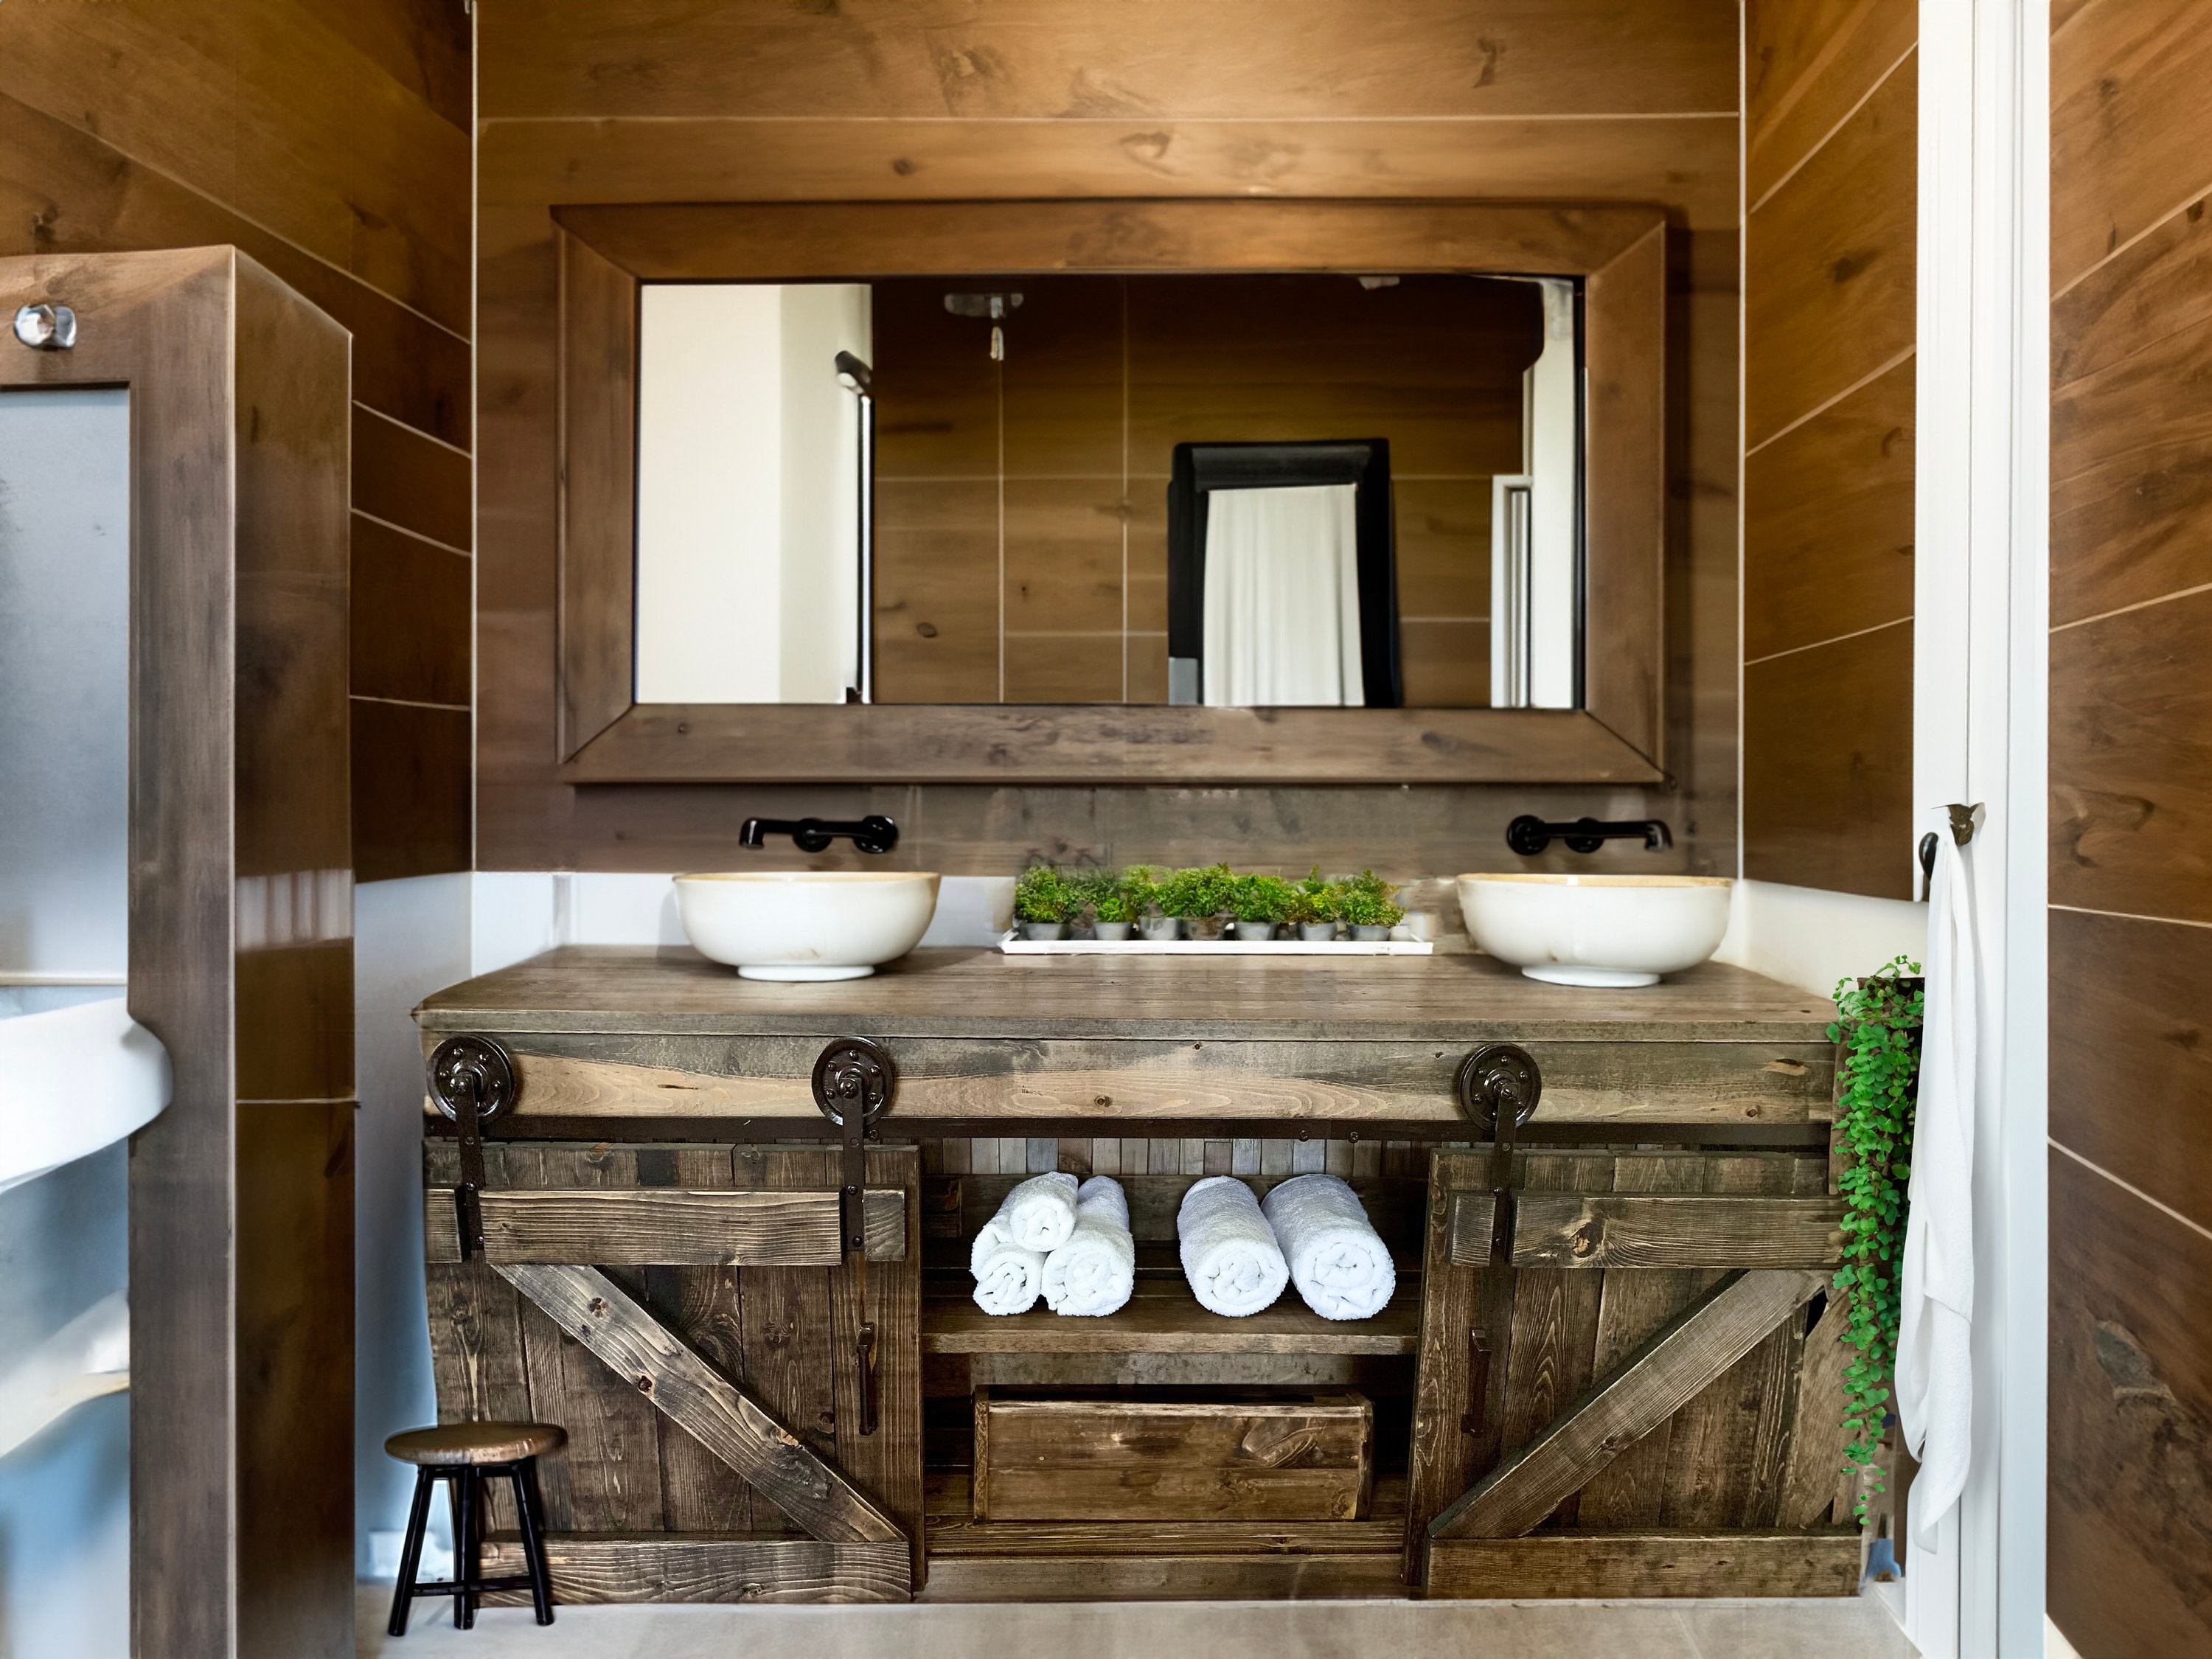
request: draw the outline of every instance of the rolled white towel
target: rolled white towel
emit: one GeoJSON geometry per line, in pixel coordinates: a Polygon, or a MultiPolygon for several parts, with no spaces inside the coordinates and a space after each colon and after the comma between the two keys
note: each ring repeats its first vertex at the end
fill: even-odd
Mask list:
{"type": "Polygon", "coordinates": [[[1249,1187],[1232,1176],[1200,1179],[1185,1194],[1177,1218],[1179,1251],[1187,1279],[1200,1303],[1212,1312],[1231,1316],[1245,1316],[1265,1310],[1279,1297],[1288,1279],[1288,1267],[1273,1232],[1249,1187]]]}
{"type": "Polygon", "coordinates": [[[1002,1203],[995,1218],[1005,1226],[1010,1237],[1024,1249],[1047,1254],[1064,1243],[1074,1230],[1079,1182],[1073,1175],[1056,1172],[1036,1176],[1015,1185],[1002,1203]]]}
{"type": "Polygon", "coordinates": [[[1371,1318],[1388,1304],[1395,1288],[1395,1267],[1389,1250],[1370,1223],[1355,1191],[1340,1176],[1316,1173],[1296,1177],[1274,1187],[1261,1205],[1287,1261],[1291,1279],[1311,1310],[1331,1321],[1371,1318]]]}
{"type": "Polygon", "coordinates": [[[981,1229],[971,1247],[971,1272],[976,1280],[973,1300],[988,1315],[1005,1316],[1025,1313],[1036,1301],[1043,1286],[1045,1258],[1042,1253],[1024,1249],[1013,1240],[1000,1217],[995,1217],[981,1229]]]}
{"type": "Polygon", "coordinates": [[[1068,1240],[1047,1255],[1043,1271],[1043,1298],[1055,1313],[1075,1316],[1103,1316],[1116,1311],[1128,1302],[1133,1287],[1134,1251],[1126,1197],[1119,1182],[1108,1176],[1094,1176],[1079,1188],[1075,1227],[1068,1240]]]}

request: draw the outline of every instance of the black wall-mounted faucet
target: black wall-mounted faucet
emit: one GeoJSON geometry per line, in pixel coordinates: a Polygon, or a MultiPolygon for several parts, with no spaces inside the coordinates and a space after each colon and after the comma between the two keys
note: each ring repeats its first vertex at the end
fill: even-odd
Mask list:
{"type": "Polygon", "coordinates": [[[1534,815],[1522,815],[1510,823],[1505,836],[1510,848],[1517,854],[1534,857],[1544,852],[1554,838],[1561,839],[1571,851],[1584,854],[1595,853],[1608,840],[1626,839],[1641,840],[1648,851],[1668,851],[1673,844],[1669,826],[1659,820],[1604,822],[1588,817],[1565,823],[1547,822],[1534,815]]]}
{"type": "Polygon", "coordinates": [[[859,821],[840,822],[808,817],[794,821],[748,817],[740,831],[740,846],[750,848],[761,848],[767,836],[789,835],[800,850],[812,854],[825,851],[836,838],[850,838],[859,852],[874,854],[890,854],[899,840],[899,829],[891,817],[872,814],[859,821]]]}

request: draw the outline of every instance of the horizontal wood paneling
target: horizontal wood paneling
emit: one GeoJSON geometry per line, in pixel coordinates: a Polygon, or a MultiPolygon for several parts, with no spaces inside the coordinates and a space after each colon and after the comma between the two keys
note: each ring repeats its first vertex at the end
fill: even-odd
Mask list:
{"type": "MultiPolygon", "coordinates": [[[[1559,845],[1525,866],[1504,848],[1505,825],[1523,811],[1557,819],[1619,811],[1623,795],[1601,787],[1532,784],[1505,788],[1481,785],[1241,787],[820,784],[674,785],[562,790],[562,811],[550,815],[539,788],[487,775],[478,789],[486,869],[581,867],[646,872],[734,867],[738,830],[747,815],[848,817],[884,811],[902,823],[902,842],[891,859],[866,861],[958,874],[1006,874],[1033,858],[1190,865],[1239,847],[1295,874],[1382,863],[1407,875],[1487,868],[1586,869],[1590,866],[1559,845]]],[[[1716,873],[1685,840],[1671,854],[1653,855],[1617,846],[1595,857],[1615,872],[1716,873]]],[[[804,860],[810,867],[861,869],[864,860],[843,847],[804,860]]],[[[1655,791],[1632,795],[1639,810],[1669,817],[1681,811],[1676,799],[1655,791]]]]}
{"type": "Polygon", "coordinates": [[[199,0],[185,7],[149,0],[88,6],[61,0],[19,0],[0,58],[0,92],[78,127],[110,147],[229,205],[240,214],[463,335],[469,330],[469,137],[319,20],[319,8],[241,0],[199,0]]]}
{"type": "Polygon", "coordinates": [[[2200,194],[2140,238],[2104,260],[2051,303],[2051,375],[2054,389],[2083,379],[2212,318],[2212,228],[2206,225],[2206,196],[2200,194]]]}
{"type": "Polygon", "coordinates": [[[680,118],[653,122],[489,120],[479,142],[482,177],[504,204],[519,173],[537,174],[550,200],[715,200],[729,196],[731,179],[744,178],[749,199],[1027,199],[1080,195],[1212,198],[1259,194],[1353,198],[1376,195],[1379,157],[1391,196],[1475,196],[1510,201],[1594,200],[1678,203],[1692,228],[1731,228],[1735,215],[1735,123],[1732,116],[1644,120],[1601,118],[1451,122],[1413,120],[1082,121],[1024,124],[1014,145],[994,121],[951,118],[823,122],[680,118]]]}
{"type": "Polygon", "coordinates": [[[1910,358],[1745,459],[1744,469],[1746,556],[1743,598],[1743,653],[1751,661],[1911,617],[1914,600],[1914,433],[1915,362],[1910,358]]]}
{"type": "Polygon", "coordinates": [[[1027,0],[1017,6],[876,0],[763,13],[700,0],[604,0],[583,9],[556,0],[507,0],[485,8],[483,95],[487,112],[506,116],[659,117],[746,114],[761,118],[922,117],[1191,118],[1196,117],[1415,115],[1425,117],[1734,112],[1733,6],[1702,0],[1508,0],[1474,9],[1461,0],[1414,0],[1377,14],[1316,0],[1258,0],[1159,9],[1138,27],[1082,0],[1027,0]]]}
{"type": "Polygon", "coordinates": [[[2051,982],[2063,988],[2062,1006],[2054,1006],[2051,1040],[2050,1134],[2066,1146],[2209,1229],[2212,1224],[2212,928],[2155,920],[2057,910],[2050,918],[2051,982]]]}
{"type": "Polygon", "coordinates": [[[466,706],[471,695],[471,566],[467,556],[357,514],[351,519],[350,687],[354,696],[466,706]]]}
{"type": "Polygon", "coordinates": [[[2052,308],[2053,392],[2051,413],[2052,622],[2063,625],[2212,580],[2212,418],[2200,389],[2212,375],[2212,236],[2206,234],[2201,200],[2107,263],[2052,308]]]}
{"type": "Polygon", "coordinates": [[[2212,1522],[2203,1494],[2212,1486],[2212,1364],[2208,1364],[2206,1332],[2212,1329],[2212,1240],[2156,1211],[2057,1150],[2051,1154],[2051,1273],[2048,1608],[2083,1654],[2113,1659],[2155,1659],[2212,1650],[2212,1522]]]}
{"type": "Polygon", "coordinates": [[[411,428],[356,404],[352,436],[355,467],[354,511],[378,518],[456,551],[466,552],[471,545],[471,469],[468,453],[436,441],[411,428]]]}
{"type": "Polygon", "coordinates": [[[1906,623],[1747,666],[1744,678],[1744,875],[1753,878],[1890,897],[1910,898],[1913,628],[1906,623]]]}
{"type": "Polygon", "coordinates": [[[471,63],[472,27],[469,8],[451,6],[443,0],[392,0],[380,5],[326,6],[315,0],[288,0],[313,15],[449,124],[466,132],[473,124],[474,85],[471,63]]]}
{"type": "Polygon", "coordinates": [[[1785,0],[1784,3],[1755,4],[1746,8],[1746,205],[1755,207],[1838,127],[1916,42],[1918,9],[1913,0],[1785,0]]]}
{"type": "MultiPolygon", "coordinates": [[[[351,332],[354,505],[466,551],[472,544],[466,449],[471,441],[471,25],[463,8],[443,0],[125,0],[89,6],[63,0],[18,0],[0,16],[0,252],[90,252],[234,244],[351,332]]],[[[471,674],[467,565],[447,553],[445,568],[376,541],[356,520],[361,589],[355,605],[355,690],[465,703],[471,674]]],[[[356,720],[355,775],[423,779],[444,799],[465,799],[470,756],[464,745],[370,756],[356,720]]],[[[387,845],[398,835],[392,801],[363,805],[357,845],[387,845]]],[[[375,742],[413,742],[425,732],[370,718],[375,742]]],[[[446,836],[460,860],[408,868],[465,869],[465,839],[446,836]]]]}
{"type": "Polygon", "coordinates": [[[1906,896],[1911,773],[1917,131],[1917,9],[1907,0],[1749,0],[1745,13],[1749,134],[1745,240],[1742,615],[1742,874],[1758,878],[1880,896],[1906,896]]]}
{"type": "Polygon", "coordinates": [[[2063,45],[2054,48],[2051,66],[2051,288],[2061,295],[2102,259],[2167,218],[2203,191],[2212,178],[2203,147],[2203,90],[2212,76],[2212,13],[2188,0],[2094,0],[2067,21],[2063,45]]]}
{"type": "Polygon", "coordinates": [[[216,199],[109,148],[90,132],[0,94],[0,253],[56,252],[230,244],[239,246],[347,328],[352,334],[353,395],[358,402],[457,445],[467,445],[471,428],[468,338],[400,304],[360,278],[266,230],[216,199]]]}
{"type": "Polygon", "coordinates": [[[2212,698],[2203,666],[2212,621],[2206,530],[2212,447],[2201,386],[2212,368],[2212,269],[2203,224],[2212,123],[2202,88],[2212,65],[2212,12],[2174,0],[2087,0],[2054,9],[2051,64],[2051,562],[2050,889],[2051,915],[2049,1612],[2077,1649],[2099,1659],[2140,1659],[2212,1647],[2212,1530],[2203,1495],[2212,1477],[2212,1314],[2204,1290],[2212,1280],[2212,1128],[2208,1128],[2202,1027],[2212,984],[2212,698]]]}
{"type": "Polygon", "coordinates": [[[1909,62],[1891,73],[1867,101],[1747,222],[1745,428],[1747,445],[1754,447],[1879,370],[1913,343],[1916,323],[1917,81],[1909,62]]]}
{"type": "Polygon", "coordinates": [[[2054,632],[2051,638],[2051,895],[2054,902],[2094,909],[2212,922],[2212,678],[2205,672],[2206,641],[2212,637],[2212,592],[2199,592],[2054,632]]]}
{"type": "Polygon", "coordinates": [[[471,868],[471,818],[468,762],[471,726],[469,710],[425,707],[355,697],[351,704],[353,784],[355,807],[354,844],[356,880],[371,881],[471,868]]]}

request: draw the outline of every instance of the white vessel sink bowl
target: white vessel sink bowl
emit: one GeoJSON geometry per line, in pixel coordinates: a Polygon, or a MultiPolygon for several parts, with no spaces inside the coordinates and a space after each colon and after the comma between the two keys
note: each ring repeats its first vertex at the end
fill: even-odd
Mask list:
{"type": "Polygon", "coordinates": [[[759,980],[820,981],[859,978],[913,949],[927,930],[935,910],[940,878],[937,873],[891,872],[750,872],[683,875],[674,880],[681,924],[693,945],[712,960],[735,966],[743,977],[759,980]]]}
{"type": "Polygon", "coordinates": [[[1468,934],[1479,947],[1534,978],[1561,984],[1600,987],[1644,987],[1709,959],[1723,938],[1729,919],[1731,879],[1693,877],[1517,874],[1462,875],[1455,884],[1468,934]]]}

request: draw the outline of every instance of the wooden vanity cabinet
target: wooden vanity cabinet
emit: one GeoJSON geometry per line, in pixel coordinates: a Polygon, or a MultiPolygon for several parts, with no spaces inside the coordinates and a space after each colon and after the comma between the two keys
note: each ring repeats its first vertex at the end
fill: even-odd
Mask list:
{"type": "Polygon", "coordinates": [[[460,1163],[443,1118],[426,1119],[426,1261],[441,1417],[537,1417],[567,1427],[569,1448],[544,1471],[556,1592],[571,1601],[1839,1594],[1856,1587],[1860,1547],[1842,1474],[1840,1310],[1826,1296],[1841,1237],[1827,1168],[1828,1006],[1734,969],[1706,969],[1634,1000],[1538,987],[1474,959],[1440,959],[1376,975],[1273,965],[1231,982],[1175,969],[1091,981],[984,953],[926,952],[873,981],[805,988],[750,986],[683,954],[569,951],[440,994],[421,1010],[426,1053],[451,1034],[492,1037],[513,1056],[520,1093],[488,1132],[483,1255],[464,1260],[452,1194],[460,1163]],[[1358,1504],[1334,1518],[1288,1519],[1224,1504],[1222,1518],[1163,1519],[1141,1505],[1148,1470],[1117,1447],[1133,1519],[1005,1519],[978,1503],[972,1476],[977,1398],[1361,1400],[1371,1426],[1358,1504]],[[1197,1307],[1174,1260],[1175,1207],[1194,1179],[1235,1173],[1260,1188],[1312,1170],[1351,1180],[1400,1263],[1397,1296],[1373,1321],[1322,1321],[1290,1292],[1261,1316],[1228,1321],[1197,1307]],[[967,1243],[1013,1183],[1045,1168],[1115,1175],[1129,1194],[1140,1277],[1130,1305],[1106,1319],[984,1316],[968,1297],[967,1243]],[[827,1041],[856,1034],[883,1043],[901,1070],[894,1103],[866,1152],[866,1272],[838,1252],[839,1150],[813,1103],[807,1069],[827,1041]],[[1508,1166],[1509,1225],[1497,1227],[1497,1164],[1450,1086],[1470,1048],[1501,1038],[1540,1058],[1547,1088],[1508,1166]],[[875,1328],[875,1425],[865,1432],[859,1334],[875,1328]]]}

